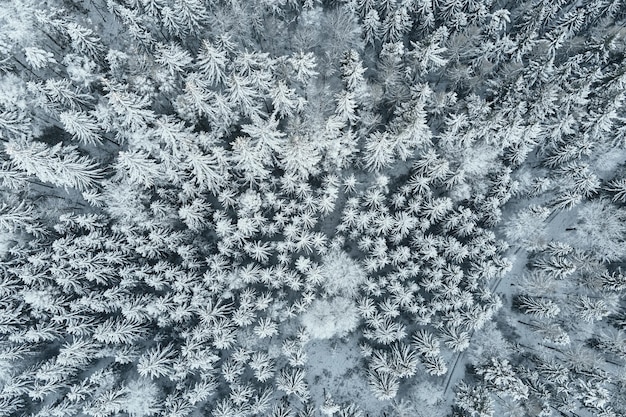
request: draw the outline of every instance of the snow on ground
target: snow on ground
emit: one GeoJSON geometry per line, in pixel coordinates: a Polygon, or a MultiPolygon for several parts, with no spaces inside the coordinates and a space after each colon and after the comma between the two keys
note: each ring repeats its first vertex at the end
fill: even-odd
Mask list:
{"type": "Polygon", "coordinates": [[[332,340],[311,340],[306,345],[306,352],[308,357],[307,366],[307,382],[310,388],[313,404],[320,405],[324,403],[324,393],[331,395],[334,402],[338,404],[346,404],[352,402],[362,410],[367,411],[371,417],[382,415],[382,409],[390,404],[376,399],[368,386],[358,346],[358,332],[354,332],[351,336],[343,338],[336,338],[332,340]]]}

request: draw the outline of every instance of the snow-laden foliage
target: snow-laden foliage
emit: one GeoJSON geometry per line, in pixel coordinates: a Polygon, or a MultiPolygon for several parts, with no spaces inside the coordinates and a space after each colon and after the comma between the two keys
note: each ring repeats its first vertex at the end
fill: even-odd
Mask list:
{"type": "Polygon", "coordinates": [[[344,252],[335,251],[327,254],[322,257],[322,263],[320,269],[320,273],[323,277],[323,287],[326,293],[332,295],[339,294],[347,296],[353,296],[358,292],[360,287],[367,278],[365,273],[361,265],[344,252]]]}
{"type": "Polygon", "coordinates": [[[352,301],[343,297],[336,297],[328,301],[324,300],[316,300],[302,317],[302,324],[313,339],[328,339],[338,336],[345,336],[358,327],[359,318],[358,311],[352,301]]]}
{"type": "Polygon", "coordinates": [[[92,0],[79,2],[18,0],[0,7],[0,416],[173,416],[254,417],[370,416],[623,415],[626,408],[624,290],[626,120],[624,114],[626,8],[623,1],[365,0],[92,0]]]}

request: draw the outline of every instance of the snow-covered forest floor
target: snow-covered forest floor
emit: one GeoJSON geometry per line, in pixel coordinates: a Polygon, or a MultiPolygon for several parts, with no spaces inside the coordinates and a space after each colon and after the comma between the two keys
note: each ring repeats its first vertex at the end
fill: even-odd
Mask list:
{"type": "Polygon", "coordinates": [[[8,0],[0,7],[0,416],[23,417],[425,417],[626,416],[626,114],[626,3],[621,0],[8,0]]]}

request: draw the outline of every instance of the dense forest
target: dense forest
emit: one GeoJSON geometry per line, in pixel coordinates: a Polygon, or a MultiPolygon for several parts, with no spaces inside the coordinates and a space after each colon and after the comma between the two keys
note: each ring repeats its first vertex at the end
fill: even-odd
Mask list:
{"type": "Polygon", "coordinates": [[[618,0],[4,0],[0,8],[0,416],[14,417],[548,417],[626,417],[626,222],[626,2],[618,0]]]}

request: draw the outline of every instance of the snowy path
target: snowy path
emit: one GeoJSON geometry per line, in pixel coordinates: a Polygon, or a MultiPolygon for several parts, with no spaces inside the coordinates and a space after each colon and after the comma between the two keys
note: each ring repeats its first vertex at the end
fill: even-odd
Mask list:
{"type": "MultiPolygon", "coordinates": [[[[504,305],[501,309],[510,309],[514,286],[516,279],[524,274],[528,258],[528,252],[522,247],[517,245],[511,247],[504,256],[513,263],[511,270],[502,277],[494,281],[491,288],[492,292],[497,293],[502,297],[504,305]]],[[[545,229],[549,241],[559,241],[566,240],[567,229],[576,223],[577,208],[570,210],[556,210],[551,214],[546,222],[545,229]]],[[[457,384],[464,378],[466,368],[469,362],[465,354],[466,350],[455,355],[454,362],[452,363],[451,370],[444,382],[444,397],[457,384]]],[[[501,224],[506,224],[509,218],[519,210],[524,208],[532,204],[529,200],[522,203],[518,202],[514,207],[507,207],[501,224]]],[[[503,239],[502,235],[496,231],[498,238],[503,239]]],[[[470,336],[472,338],[475,332],[472,332],[470,336]]],[[[447,400],[451,402],[450,395],[447,400]]]]}

